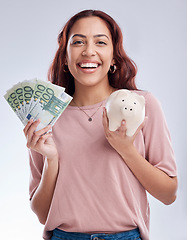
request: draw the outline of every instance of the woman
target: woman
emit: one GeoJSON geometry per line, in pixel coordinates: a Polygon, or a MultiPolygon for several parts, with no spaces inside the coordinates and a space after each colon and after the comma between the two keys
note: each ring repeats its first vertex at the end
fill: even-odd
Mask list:
{"type": "Polygon", "coordinates": [[[162,202],[167,205],[175,202],[177,186],[176,167],[168,129],[159,103],[149,92],[138,91],[135,84],[136,66],[128,57],[123,48],[122,34],[119,27],[113,19],[105,13],[100,11],[87,10],[79,13],[72,17],[66,24],[58,38],[59,47],[49,72],[49,80],[58,85],[65,87],[67,93],[73,96],[73,100],[55,124],[52,133],[45,134],[51,127],[49,126],[39,131],[35,130],[40,121],[34,122],[30,121],[25,128],[24,132],[27,138],[27,146],[30,150],[30,162],[31,172],[30,191],[31,207],[38,217],[40,222],[45,225],[44,234],[44,239],[135,239],[149,240],[149,207],[146,195],[146,191],[162,202]],[[146,114],[147,118],[132,137],[126,136],[126,130],[125,121],[122,121],[120,128],[114,132],[109,131],[107,115],[104,107],[109,94],[121,88],[129,89],[145,97],[146,103],[146,114]]]}

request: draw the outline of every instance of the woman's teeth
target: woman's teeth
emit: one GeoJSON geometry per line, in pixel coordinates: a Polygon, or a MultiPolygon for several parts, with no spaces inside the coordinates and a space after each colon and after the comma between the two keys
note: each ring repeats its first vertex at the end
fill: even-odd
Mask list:
{"type": "Polygon", "coordinates": [[[96,63],[82,63],[78,65],[82,68],[97,68],[98,66],[98,64],[96,63]]]}

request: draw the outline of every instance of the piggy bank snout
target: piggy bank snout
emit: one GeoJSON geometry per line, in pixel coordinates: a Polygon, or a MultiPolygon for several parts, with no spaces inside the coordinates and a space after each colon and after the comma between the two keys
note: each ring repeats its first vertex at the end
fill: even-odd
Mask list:
{"type": "Polygon", "coordinates": [[[123,114],[123,115],[128,116],[130,116],[135,115],[136,111],[136,109],[133,105],[129,104],[124,104],[121,108],[121,110],[123,114]]]}

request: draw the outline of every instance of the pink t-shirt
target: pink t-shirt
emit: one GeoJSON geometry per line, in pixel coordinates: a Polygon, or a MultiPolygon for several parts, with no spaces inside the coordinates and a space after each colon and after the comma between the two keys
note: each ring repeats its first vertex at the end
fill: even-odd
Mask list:
{"type": "MultiPolygon", "coordinates": [[[[86,114],[77,107],[72,106],[68,106],[64,112],[54,125],[53,130],[53,136],[57,146],[60,155],[59,166],[59,173],[50,209],[44,230],[44,239],[50,239],[51,231],[56,228],[70,232],[99,233],[115,233],[133,229],[137,227],[140,229],[141,236],[143,240],[149,240],[149,220],[150,216],[148,203],[145,189],[136,178],[117,152],[111,147],[105,137],[102,122],[102,107],[96,112],[101,103],[95,105],[82,107],[90,116],[95,112],[92,122],[89,122],[86,114]]],[[[146,100],[146,115],[148,118],[144,127],[137,136],[134,143],[140,154],[148,160],[151,164],[165,172],[170,176],[176,176],[176,166],[167,125],[159,102],[153,97],[151,93],[140,91],[135,91],[139,94],[143,95],[146,100]]],[[[33,151],[30,151],[30,166],[31,170],[30,187],[30,197],[32,197],[40,181],[41,177],[44,159],[41,155],[33,151]]],[[[106,104],[106,99],[102,105],[106,104]]]]}

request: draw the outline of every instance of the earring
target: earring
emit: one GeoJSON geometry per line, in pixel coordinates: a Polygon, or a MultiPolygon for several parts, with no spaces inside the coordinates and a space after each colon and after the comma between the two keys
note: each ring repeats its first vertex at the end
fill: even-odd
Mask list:
{"type": "Polygon", "coordinates": [[[111,64],[110,69],[111,70],[109,70],[111,74],[115,73],[115,72],[117,69],[116,65],[114,65],[112,66],[111,64]]]}
{"type": "Polygon", "coordinates": [[[69,69],[67,64],[64,64],[63,66],[63,70],[65,73],[69,72],[69,69]]]}

